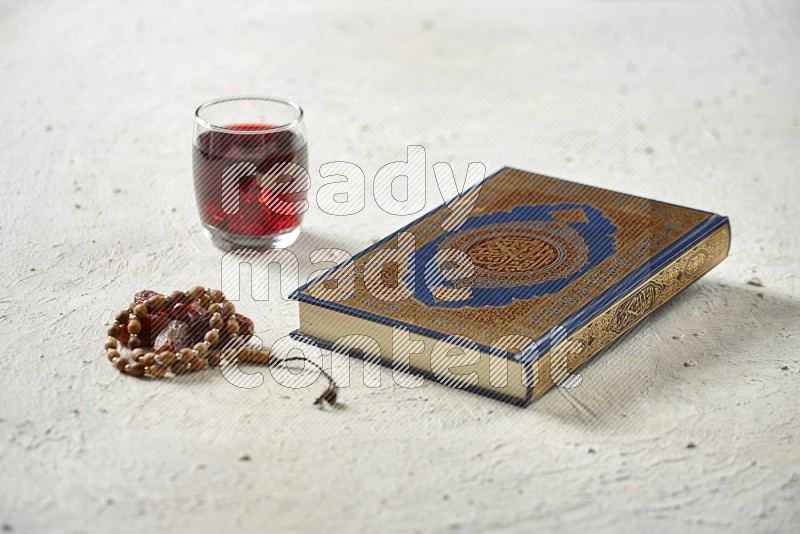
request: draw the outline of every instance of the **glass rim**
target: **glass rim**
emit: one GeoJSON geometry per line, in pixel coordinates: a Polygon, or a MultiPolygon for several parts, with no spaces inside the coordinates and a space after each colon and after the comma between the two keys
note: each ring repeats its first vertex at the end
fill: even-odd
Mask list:
{"type": "Polygon", "coordinates": [[[247,96],[235,96],[231,97],[223,97],[206,102],[197,107],[195,111],[195,119],[197,123],[209,130],[244,135],[258,134],[272,132],[276,132],[288,130],[296,126],[303,120],[304,112],[300,105],[292,101],[273,97],[247,96]],[[266,128],[259,128],[243,130],[217,125],[212,123],[200,116],[200,113],[205,109],[215,105],[234,101],[255,101],[268,102],[286,105],[292,108],[297,112],[297,116],[291,121],[287,123],[266,128]]]}

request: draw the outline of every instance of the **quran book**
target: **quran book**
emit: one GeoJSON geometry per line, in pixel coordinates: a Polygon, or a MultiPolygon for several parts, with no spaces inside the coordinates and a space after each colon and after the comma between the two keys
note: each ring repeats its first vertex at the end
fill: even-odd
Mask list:
{"type": "Polygon", "coordinates": [[[293,296],[299,303],[300,326],[295,335],[327,348],[393,367],[396,381],[407,380],[410,388],[426,379],[525,406],[553,387],[573,387],[577,369],[728,256],[730,225],[725,216],[505,167],[459,195],[298,289],[293,296]]]}

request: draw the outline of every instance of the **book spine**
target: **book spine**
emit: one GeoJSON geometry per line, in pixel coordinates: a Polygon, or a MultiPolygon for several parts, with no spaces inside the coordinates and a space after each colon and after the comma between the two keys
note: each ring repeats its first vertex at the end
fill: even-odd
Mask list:
{"type": "Polygon", "coordinates": [[[533,390],[530,400],[535,400],[556,384],[567,385],[576,370],[638,324],[645,318],[721,262],[728,255],[731,233],[727,219],[725,223],[667,265],[627,293],[551,349],[545,356],[532,363],[533,390]]]}

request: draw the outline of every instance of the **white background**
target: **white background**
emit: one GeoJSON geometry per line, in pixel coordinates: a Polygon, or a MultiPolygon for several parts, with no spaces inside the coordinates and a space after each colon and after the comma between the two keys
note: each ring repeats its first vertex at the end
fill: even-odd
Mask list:
{"type": "MultiPolygon", "coordinates": [[[[16,532],[209,532],[231,527],[244,531],[555,531],[566,527],[593,531],[791,532],[800,527],[799,292],[800,3],[788,0],[764,2],[605,1],[373,3],[365,2],[2,2],[0,9],[0,163],[2,292],[0,302],[0,524],[16,532]],[[190,159],[193,108],[206,99],[233,94],[274,95],[300,101],[307,113],[313,191],[321,185],[319,165],[334,160],[354,161],[370,179],[383,164],[405,158],[407,144],[427,147],[429,210],[440,202],[429,168],[446,160],[462,178],[470,161],[484,162],[489,171],[509,165],[721,213],[731,217],[734,239],[729,259],[581,372],[585,383],[575,391],[555,391],[525,410],[427,382],[421,389],[401,389],[385,372],[380,389],[363,386],[359,361],[352,362],[352,384],[340,393],[346,409],[322,412],[310,405],[323,383],[299,391],[279,386],[269,374],[260,389],[236,389],[216,373],[159,383],[119,376],[101,350],[107,323],[136,290],[220,286],[220,253],[202,236],[194,204],[190,159]]],[[[327,216],[312,203],[301,238],[293,247],[305,276],[314,269],[307,257],[317,247],[339,247],[354,253],[410,220],[381,212],[369,193],[364,211],[352,217],[327,216]]],[[[298,326],[295,302],[255,302],[245,287],[239,307],[254,319],[260,337],[270,344],[298,326]]]]}

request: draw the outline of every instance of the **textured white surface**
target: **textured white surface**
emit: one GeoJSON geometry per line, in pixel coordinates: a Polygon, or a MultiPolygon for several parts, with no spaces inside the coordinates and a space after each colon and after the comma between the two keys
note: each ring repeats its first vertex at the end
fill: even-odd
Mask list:
{"type": "MultiPolygon", "coordinates": [[[[0,521],[4,532],[107,532],[318,531],[554,531],[566,526],[593,531],[797,532],[800,525],[800,391],[799,186],[800,102],[800,3],[786,2],[459,2],[415,2],[378,9],[371,3],[243,2],[4,2],[0,10],[0,161],[2,294],[0,298],[0,521]],[[384,373],[382,387],[370,390],[359,381],[362,365],[353,361],[351,386],[342,392],[346,410],[320,412],[310,405],[322,382],[302,390],[283,389],[271,377],[258,389],[237,389],[215,373],[180,381],[151,383],[117,375],[101,353],[105,325],[135,290],[220,285],[220,254],[201,236],[192,193],[190,161],[192,108],[209,97],[249,93],[279,95],[302,102],[307,111],[314,190],[320,185],[318,166],[333,159],[356,162],[371,178],[382,164],[404,158],[407,144],[425,145],[429,164],[447,160],[462,177],[469,161],[482,161],[490,171],[506,164],[728,214],[735,236],[729,259],[583,371],[584,385],[568,393],[552,392],[525,411],[430,383],[419,389],[401,389],[384,373]],[[765,287],[746,284],[757,276],[765,287]]],[[[311,207],[303,237],[293,247],[305,276],[315,268],[307,261],[310,250],[330,245],[354,252],[409,220],[381,213],[369,195],[363,213],[338,219],[311,207]]],[[[296,306],[289,301],[255,302],[244,293],[240,307],[254,318],[260,336],[269,344],[297,326],[296,306]]],[[[429,188],[431,209],[439,193],[429,188]]]]}

